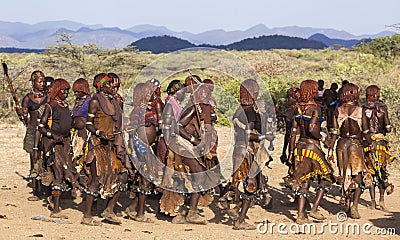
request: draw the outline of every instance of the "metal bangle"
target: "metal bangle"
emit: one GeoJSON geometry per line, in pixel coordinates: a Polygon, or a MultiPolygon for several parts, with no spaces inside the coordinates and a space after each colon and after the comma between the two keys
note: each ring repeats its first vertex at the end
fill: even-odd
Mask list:
{"type": "Polygon", "coordinates": [[[52,134],[49,130],[47,133],[46,131],[46,136],[49,137],[53,136],[52,135],[52,134]]]}

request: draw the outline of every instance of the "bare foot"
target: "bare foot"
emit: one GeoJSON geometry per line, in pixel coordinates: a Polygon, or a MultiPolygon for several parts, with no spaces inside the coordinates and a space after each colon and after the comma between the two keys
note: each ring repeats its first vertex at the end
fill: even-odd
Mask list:
{"type": "Polygon", "coordinates": [[[309,216],[317,220],[318,221],[322,221],[326,219],[326,217],[321,213],[319,212],[321,211],[316,210],[318,211],[310,211],[309,216]]]}
{"type": "Polygon", "coordinates": [[[87,218],[83,218],[82,217],[81,224],[91,226],[99,226],[102,224],[100,223],[102,222],[98,221],[95,220],[91,217],[87,218]]]}
{"type": "Polygon", "coordinates": [[[370,206],[367,207],[370,209],[374,209],[372,210],[377,209],[377,208],[375,200],[371,200],[371,202],[370,206]]]}
{"type": "Polygon", "coordinates": [[[384,212],[391,212],[387,209],[389,208],[386,208],[384,201],[379,201],[379,209],[384,212]]]}
{"type": "Polygon", "coordinates": [[[244,221],[240,223],[238,222],[240,221],[235,221],[233,229],[236,230],[255,230],[256,228],[255,226],[248,223],[244,221]]]}
{"type": "Polygon", "coordinates": [[[29,201],[38,201],[41,199],[39,197],[35,196],[31,196],[26,199],[29,201]]]}
{"type": "Polygon", "coordinates": [[[61,211],[57,212],[53,212],[53,210],[50,215],[51,218],[65,219],[69,219],[67,218],[69,217],[61,213],[61,211]]]}

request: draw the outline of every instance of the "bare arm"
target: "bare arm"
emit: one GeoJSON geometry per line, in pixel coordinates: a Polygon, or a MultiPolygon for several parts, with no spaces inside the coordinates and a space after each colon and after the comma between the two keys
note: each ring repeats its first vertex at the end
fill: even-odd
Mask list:
{"type": "Polygon", "coordinates": [[[162,120],[163,104],[159,102],[156,105],[156,114],[157,120],[158,130],[161,131],[162,127],[162,120]]]}
{"type": "MultiPolygon", "coordinates": [[[[187,131],[185,127],[193,120],[196,116],[195,106],[191,106],[191,107],[185,110],[182,115],[179,121],[179,131],[181,136],[190,141],[197,144],[199,143],[199,140],[197,139],[187,131]]],[[[199,126],[196,126],[196,130],[198,127],[199,126]]]]}
{"type": "Polygon", "coordinates": [[[386,107],[382,107],[381,109],[384,114],[383,119],[384,127],[387,133],[390,133],[392,129],[392,127],[390,123],[388,111],[386,107]]]}
{"type": "Polygon", "coordinates": [[[27,94],[23,99],[21,103],[21,107],[20,111],[17,111],[18,116],[19,115],[23,115],[22,116],[24,120],[24,125],[28,125],[27,124],[29,121],[30,120],[28,116],[28,107],[29,97],[27,94]]]}
{"type": "Polygon", "coordinates": [[[362,116],[362,127],[363,135],[369,145],[372,143],[371,134],[369,127],[370,127],[369,124],[368,118],[367,118],[365,109],[363,107],[362,116]]]}
{"type": "Polygon", "coordinates": [[[42,135],[53,139],[57,141],[61,141],[62,139],[62,137],[60,136],[52,130],[50,128],[48,124],[48,121],[51,116],[52,113],[50,104],[46,104],[45,108],[39,123],[38,126],[39,131],[42,135]]]}
{"type": "Polygon", "coordinates": [[[298,124],[294,117],[293,119],[292,122],[292,127],[290,132],[289,149],[289,155],[288,162],[291,163],[292,163],[292,160],[295,147],[296,140],[296,136],[298,131],[298,124]]]}
{"type": "Polygon", "coordinates": [[[329,147],[329,148],[333,149],[333,147],[336,141],[339,134],[339,127],[337,117],[338,119],[338,111],[335,111],[333,115],[333,129],[331,131],[331,139],[329,143],[327,144],[329,147]]]}
{"type": "Polygon", "coordinates": [[[107,136],[105,133],[98,129],[97,130],[93,124],[94,118],[97,112],[97,110],[100,105],[97,99],[92,99],[90,103],[89,103],[87,120],[86,123],[86,127],[88,131],[92,133],[92,134],[105,139],[109,139],[113,136],[107,136]]]}
{"type": "Polygon", "coordinates": [[[324,139],[322,139],[322,135],[320,133],[320,124],[318,121],[318,119],[321,114],[320,108],[314,108],[312,112],[312,117],[309,123],[309,131],[314,138],[324,141],[324,139]]]}
{"type": "Polygon", "coordinates": [[[167,104],[164,109],[164,112],[162,120],[163,124],[162,125],[162,129],[164,138],[167,144],[171,143],[172,139],[175,138],[175,133],[173,133],[173,128],[172,130],[173,122],[174,121],[175,121],[174,117],[174,113],[172,108],[171,105],[167,104]]]}

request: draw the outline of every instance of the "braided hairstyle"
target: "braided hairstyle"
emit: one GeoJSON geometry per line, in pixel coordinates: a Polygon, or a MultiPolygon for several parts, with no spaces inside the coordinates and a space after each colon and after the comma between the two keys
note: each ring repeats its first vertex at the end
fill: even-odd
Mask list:
{"type": "Polygon", "coordinates": [[[318,96],[318,83],[314,80],[304,80],[300,85],[300,100],[301,102],[306,103],[312,100],[318,96]]]}
{"type": "Polygon", "coordinates": [[[258,83],[254,80],[252,79],[248,79],[244,81],[243,81],[241,85],[240,86],[240,103],[243,105],[252,105],[256,99],[260,88],[259,87],[258,83]]]}
{"type": "Polygon", "coordinates": [[[79,78],[73,83],[72,90],[76,92],[82,92],[86,94],[84,95],[90,95],[90,93],[89,84],[87,80],[83,78],[79,78]]]}
{"type": "Polygon", "coordinates": [[[65,79],[59,78],[57,80],[56,78],[53,84],[52,83],[51,89],[48,95],[49,96],[51,100],[55,99],[55,98],[61,90],[63,90],[70,89],[70,85],[65,79]]]}

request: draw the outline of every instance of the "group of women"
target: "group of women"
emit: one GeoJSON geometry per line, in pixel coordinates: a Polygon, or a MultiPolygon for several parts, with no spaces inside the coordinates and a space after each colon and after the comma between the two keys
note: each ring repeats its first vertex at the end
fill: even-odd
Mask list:
{"type": "MultiPolygon", "coordinates": [[[[274,135],[269,126],[273,112],[265,106],[264,100],[259,98],[260,85],[253,79],[243,80],[239,90],[239,105],[232,119],[234,132],[233,171],[228,185],[222,175],[217,155],[218,135],[214,126],[217,120],[216,102],[213,98],[214,82],[209,79],[202,80],[198,75],[189,75],[184,81],[172,80],[166,88],[167,99],[161,100],[161,84],[156,78],[135,85],[132,103],[126,103],[118,92],[121,82],[116,73],[98,73],[93,80],[94,93],[92,94],[87,80],[82,78],[76,80],[71,87],[76,97],[74,105],[70,110],[67,100],[71,85],[65,79],[46,77],[42,71],[34,71],[31,76],[32,89],[23,99],[20,114],[27,128],[24,149],[30,154],[31,164],[30,176],[32,180],[33,194],[28,200],[34,201],[45,195],[51,207],[51,218],[68,218],[61,212],[60,199],[62,192],[72,190],[72,196],[84,191],[85,208],[81,224],[100,225],[92,216],[92,206],[97,198],[107,199],[107,205],[101,215],[107,223],[122,224],[114,210],[121,193],[129,190],[132,201],[124,211],[127,217],[139,222],[153,222],[145,214],[145,204],[148,194],[161,193],[160,211],[171,216],[173,223],[185,223],[206,224],[207,220],[198,211],[198,205],[207,205],[211,203],[216,192],[220,195],[216,205],[233,219],[233,228],[249,230],[256,227],[245,221],[248,209],[256,202],[267,206],[272,199],[268,192],[267,179],[262,170],[270,158],[269,152],[273,150],[274,135]],[[124,116],[124,107],[129,109],[129,116],[124,116]]],[[[393,185],[388,182],[386,165],[395,159],[389,153],[389,146],[386,136],[391,130],[387,107],[379,100],[380,88],[372,84],[366,90],[366,104],[359,106],[360,88],[352,83],[344,84],[340,90],[329,115],[330,129],[323,131],[322,124],[324,117],[322,104],[316,102],[319,90],[317,82],[313,80],[304,80],[298,88],[290,88],[287,95],[286,130],[282,160],[289,168],[288,175],[284,179],[286,185],[294,191],[298,205],[297,223],[301,224],[309,221],[306,212],[311,180],[316,180],[319,184],[309,216],[320,221],[326,218],[317,210],[324,195],[336,181],[343,188],[341,201],[347,208],[349,215],[354,218],[360,218],[357,208],[361,193],[368,187],[371,197],[371,207],[376,208],[374,188],[378,186],[380,193],[379,208],[385,212],[384,194],[393,192],[393,185]],[[339,176],[333,174],[333,155],[335,144],[339,176]],[[321,144],[329,150],[327,158],[321,144]]]]}

